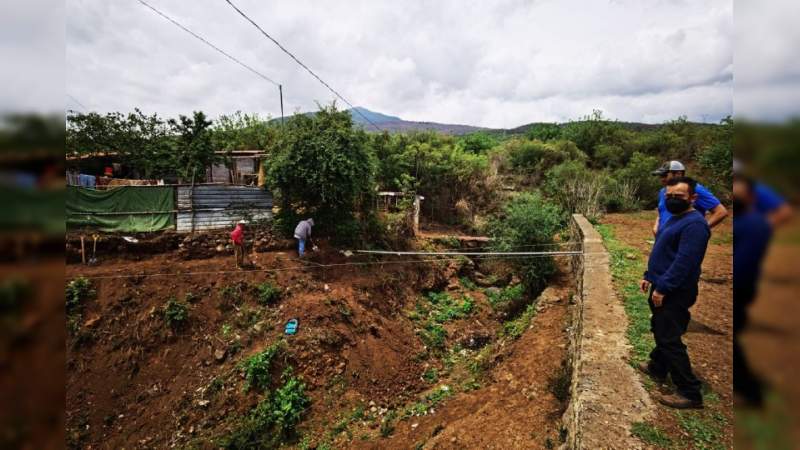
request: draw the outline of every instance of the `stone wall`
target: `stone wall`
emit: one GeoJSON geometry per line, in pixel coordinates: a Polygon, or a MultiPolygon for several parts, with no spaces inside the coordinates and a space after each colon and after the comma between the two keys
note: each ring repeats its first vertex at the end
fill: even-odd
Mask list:
{"type": "Polygon", "coordinates": [[[575,213],[572,223],[573,238],[582,241],[584,254],[574,258],[572,266],[576,276],[578,291],[571,315],[569,353],[572,375],[569,404],[563,416],[563,425],[568,434],[563,448],[576,449],[596,449],[600,448],[629,449],[643,448],[643,443],[630,434],[631,423],[645,420],[653,410],[652,402],[641,384],[638,376],[629,363],[630,348],[625,334],[628,322],[622,303],[614,293],[609,264],[610,260],[600,235],[585,217],[575,213]]]}

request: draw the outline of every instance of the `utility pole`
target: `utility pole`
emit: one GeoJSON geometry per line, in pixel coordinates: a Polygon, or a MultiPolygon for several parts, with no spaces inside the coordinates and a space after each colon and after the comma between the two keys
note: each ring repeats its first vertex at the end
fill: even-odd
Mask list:
{"type": "Polygon", "coordinates": [[[279,89],[280,101],[281,117],[281,121],[282,127],[284,124],[284,110],[283,105],[282,90],[282,86],[283,85],[279,84],[279,89]]]}

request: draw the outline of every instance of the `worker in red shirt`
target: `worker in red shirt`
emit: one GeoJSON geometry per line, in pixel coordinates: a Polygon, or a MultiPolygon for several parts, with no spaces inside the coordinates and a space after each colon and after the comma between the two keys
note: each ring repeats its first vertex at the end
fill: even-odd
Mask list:
{"type": "Polygon", "coordinates": [[[244,244],[245,232],[244,228],[247,222],[241,219],[237,224],[234,230],[230,234],[235,256],[236,262],[238,268],[244,268],[244,244]]]}

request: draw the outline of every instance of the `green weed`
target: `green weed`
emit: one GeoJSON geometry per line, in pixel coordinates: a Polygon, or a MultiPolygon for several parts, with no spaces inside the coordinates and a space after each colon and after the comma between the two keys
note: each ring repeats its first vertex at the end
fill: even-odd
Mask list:
{"type": "Polygon", "coordinates": [[[94,297],[96,293],[88,279],[84,277],[78,277],[69,282],[66,286],[65,292],[66,304],[67,313],[80,310],[85,301],[94,297]]]}
{"type": "Polygon", "coordinates": [[[466,277],[460,277],[459,280],[462,287],[468,290],[476,290],[477,286],[470,278],[466,277]]]}
{"type": "MultiPolygon", "coordinates": [[[[305,385],[298,379],[289,375],[284,377],[284,382],[283,386],[271,393],[264,399],[242,420],[240,425],[229,435],[223,438],[220,442],[221,447],[229,450],[260,449],[267,449],[278,448],[284,440],[294,435],[296,425],[301,421],[310,404],[310,399],[305,393],[305,385]]],[[[290,371],[285,372],[286,376],[290,371]]]]}
{"type": "Polygon", "coordinates": [[[271,382],[270,370],[271,370],[273,361],[285,347],[283,341],[277,341],[264,350],[249,357],[241,363],[245,378],[245,383],[244,390],[246,392],[253,388],[264,390],[268,388],[271,382]]]}
{"type": "Polygon", "coordinates": [[[268,282],[261,283],[257,286],[258,294],[257,298],[260,305],[268,305],[276,303],[280,298],[281,294],[280,289],[276,287],[272,284],[268,282]]]}
{"type": "Polygon", "coordinates": [[[507,321],[503,324],[503,328],[501,334],[515,339],[519,338],[529,327],[536,314],[536,309],[535,304],[531,303],[519,316],[512,320],[507,321]]]}
{"type": "Polygon", "coordinates": [[[644,442],[651,445],[661,448],[668,449],[672,447],[672,440],[662,431],[654,425],[646,422],[636,422],[632,424],[631,431],[632,434],[644,442]]]}
{"type": "Polygon", "coordinates": [[[162,308],[163,318],[167,325],[172,328],[175,329],[182,327],[188,320],[188,315],[189,305],[172,297],[171,296],[162,308]]]}

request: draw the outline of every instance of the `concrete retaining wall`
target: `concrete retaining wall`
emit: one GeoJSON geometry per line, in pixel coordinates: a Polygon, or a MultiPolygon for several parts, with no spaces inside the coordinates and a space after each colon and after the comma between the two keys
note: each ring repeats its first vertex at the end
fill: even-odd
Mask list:
{"type": "Polygon", "coordinates": [[[625,334],[628,322],[622,302],[614,293],[609,264],[609,256],[604,246],[600,235],[585,217],[575,213],[572,223],[573,237],[583,243],[584,255],[575,257],[573,262],[578,288],[578,293],[571,317],[569,354],[572,371],[571,397],[563,418],[563,424],[567,431],[567,438],[564,447],[571,449],[597,449],[601,448],[626,449],[644,448],[641,442],[630,434],[631,423],[645,420],[652,411],[653,406],[636,373],[628,362],[630,349],[625,334]]]}

